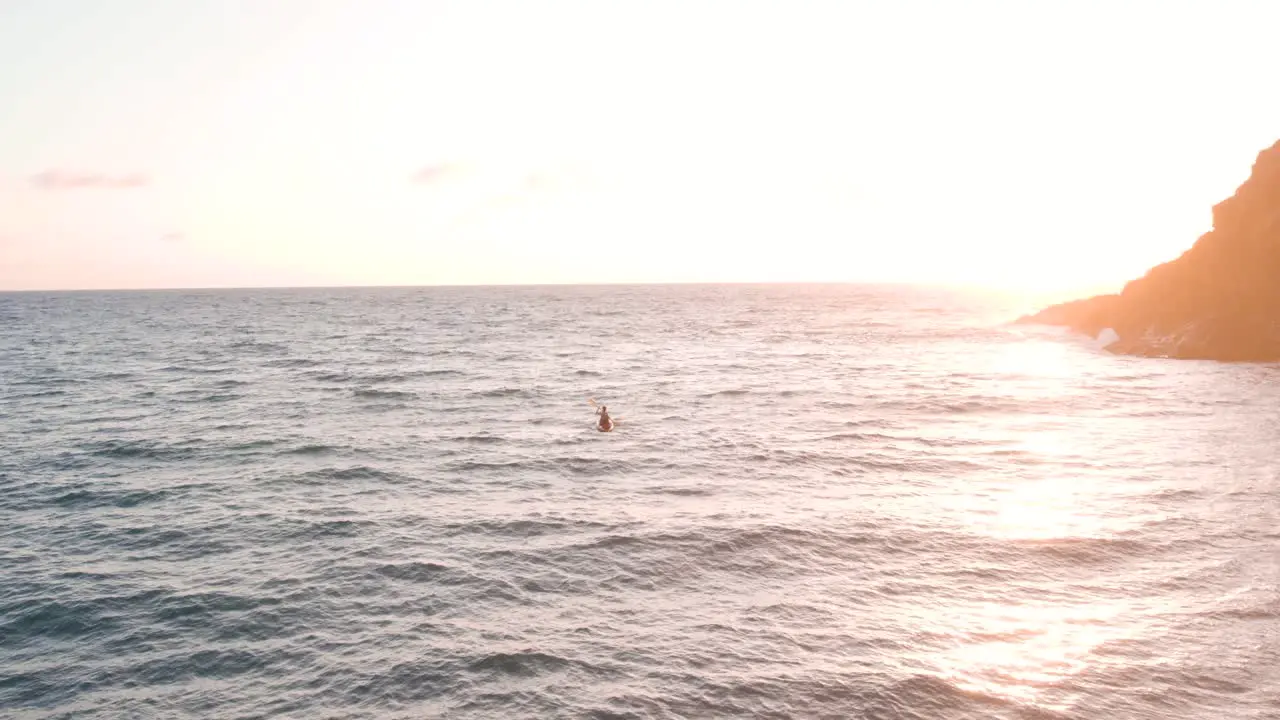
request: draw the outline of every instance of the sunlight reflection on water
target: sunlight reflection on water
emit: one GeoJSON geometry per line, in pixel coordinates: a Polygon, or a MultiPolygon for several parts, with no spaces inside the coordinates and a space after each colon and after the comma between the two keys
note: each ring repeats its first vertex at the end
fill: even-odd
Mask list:
{"type": "Polygon", "coordinates": [[[0,389],[0,507],[12,521],[0,529],[11,563],[0,566],[1,701],[41,707],[31,717],[66,717],[83,709],[109,717],[376,714],[398,717],[812,717],[1070,719],[1265,718],[1279,681],[1276,443],[1280,395],[1275,369],[1133,360],[1053,329],[1005,326],[1018,312],[951,295],[890,287],[690,287],[371,289],[0,297],[16,331],[0,333],[5,387],[0,389]],[[608,404],[621,423],[608,435],[594,431],[589,397],[608,404]],[[91,338],[93,353],[65,340],[91,338]]]}

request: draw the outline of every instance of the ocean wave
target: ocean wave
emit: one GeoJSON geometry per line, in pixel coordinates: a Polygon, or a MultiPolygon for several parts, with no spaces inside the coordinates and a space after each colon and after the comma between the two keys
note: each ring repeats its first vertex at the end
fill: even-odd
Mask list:
{"type": "MultiPolygon", "coordinates": [[[[906,454],[899,452],[882,452],[868,451],[857,455],[811,450],[774,450],[750,452],[742,457],[745,461],[756,464],[794,468],[800,467],[819,468],[838,475],[888,471],[903,473],[965,473],[985,470],[989,466],[958,456],[922,456],[906,454]]],[[[882,448],[878,443],[867,443],[871,447],[882,448]]]]}
{"type": "Polygon", "coordinates": [[[114,530],[104,529],[95,535],[96,538],[108,541],[131,553],[142,553],[146,551],[166,551],[166,554],[188,557],[202,557],[227,549],[224,543],[207,543],[194,534],[183,529],[174,528],[134,526],[114,530]]]}
{"type": "Polygon", "coordinates": [[[414,370],[410,371],[400,371],[384,373],[371,373],[352,376],[353,381],[364,383],[401,383],[418,378],[448,374],[448,371],[430,371],[414,370]]]}
{"type": "Polygon", "coordinates": [[[1050,562],[1076,567],[1105,564],[1130,558],[1139,558],[1151,555],[1154,548],[1149,542],[1135,538],[1113,537],[1068,537],[1044,539],[1023,539],[1016,541],[1015,547],[1050,562]]]}
{"type": "Polygon", "coordinates": [[[60,494],[52,500],[53,504],[65,507],[85,508],[110,506],[121,508],[133,508],[141,505],[164,500],[171,495],[168,490],[132,490],[118,489],[116,490],[74,490],[60,494]]]}
{"type": "Polygon", "coordinates": [[[339,481],[362,480],[374,480],[392,483],[398,483],[413,480],[408,476],[398,473],[382,470],[365,465],[357,465],[343,468],[326,468],[314,470],[303,473],[300,477],[307,480],[334,480],[339,481]]]}
{"type": "Polygon", "coordinates": [[[419,397],[416,393],[408,391],[397,391],[366,388],[353,390],[353,393],[356,397],[365,399],[386,400],[411,400],[419,397]]]}
{"type": "Polygon", "coordinates": [[[188,446],[168,444],[152,440],[105,440],[89,443],[80,449],[95,457],[114,459],[148,459],[172,461],[188,459],[197,454],[188,446]]]}
{"type": "Polygon", "coordinates": [[[958,720],[983,720],[994,717],[1008,717],[1023,720],[1069,720],[1070,716],[1060,714],[1042,707],[1027,706],[1001,697],[964,689],[957,684],[937,675],[918,674],[891,684],[864,690],[856,700],[857,707],[866,717],[907,718],[923,720],[930,718],[954,718],[958,720]]]}
{"type": "Polygon", "coordinates": [[[320,443],[313,443],[299,446],[283,451],[284,454],[301,455],[316,455],[333,453],[343,449],[338,446],[320,443]]]}
{"type": "Polygon", "coordinates": [[[353,377],[351,374],[345,372],[325,371],[321,372],[306,373],[306,377],[322,382],[344,383],[352,381],[353,377]]]}
{"type": "Polygon", "coordinates": [[[497,461],[469,459],[457,460],[445,466],[447,470],[460,473],[477,472],[492,472],[514,477],[523,472],[542,472],[560,475],[601,476],[611,473],[626,472],[628,466],[589,455],[573,455],[546,458],[497,461]]]}
{"type": "Polygon", "coordinates": [[[515,388],[505,387],[503,388],[477,391],[470,394],[470,397],[477,398],[520,398],[527,399],[532,397],[529,391],[521,388],[515,388]]]}
{"type": "Polygon", "coordinates": [[[139,377],[137,373],[130,371],[107,371],[96,374],[94,379],[99,381],[124,380],[133,379],[139,377]]]}
{"type": "Polygon", "coordinates": [[[5,513],[0,594],[0,705],[20,717],[642,717],[1111,718],[1266,715],[1268,634],[1280,619],[1264,570],[1280,534],[1273,521],[1273,417],[1280,396],[1257,368],[1124,360],[1048,336],[976,329],[970,315],[913,314],[912,294],[837,288],[407,288],[17,297],[0,295],[0,306],[25,308],[0,336],[0,512],[5,513]],[[627,420],[613,434],[594,433],[586,398],[596,394],[627,420]],[[582,330],[580,308],[606,305],[635,320],[582,330]]]}
{"type": "Polygon", "coordinates": [[[339,519],[337,520],[314,520],[290,521],[286,523],[294,528],[285,535],[292,540],[318,540],[337,537],[341,538],[358,536],[364,531],[372,528],[377,524],[371,521],[339,519]]]}
{"type": "MultiPolygon", "coordinates": [[[[158,657],[138,662],[122,669],[120,676],[134,678],[148,685],[162,686],[192,681],[214,682],[238,677],[248,673],[259,673],[273,663],[273,659],[284,655],[279,651],[259,651],[235,648],[201,650],[193,653],[181,651],[165,653],[158,657]]],[[[112,685],[117,678],[107,676],[100,679],[104,685],[112,685]]]]}
{"type": "Polygon", "coordinates": [[[234,350],[269,353],[274,353],[285,352],[289,349],[283,344],[253,339],[232,340],[228,347],[234,350]]]}
{"type": "Polygon", "coordinates": [[[544,674],[558,672],[570,667],[583,665],[572,660],[548,653],[533,651],[522,651],[520,652],[503,652],[491,654],[477,660],[470,664],[468,669],[474,672],[489,671],[520,677],[533,677],[544,674]]]}
{"type": "Polygon", "coordinates": [[[313,358],[303,357],[291,357],[287,358],[280,358],[264,361],[261,366],[273,368],[284,368],[291,369],[313,367],[321,365],[322,361],[313,358]]]}
{"type": "MultiPolygon", "coordinates": [[[[751,528],[703,528],[685,531],[642,531],[638,528],[578,528],[542,527],[517,535],[521,537],[565,536],[564,544],[541,543],[535,551],[501,547],[484,553],[489,559],[571,569],[579,572],[606,573],[624,584],[651,585],[660,581],[673,588],[717,577],[787,578],[819,572],[834,563],[839,567],[866,557],[873,549],[883,552],[893,547],[873,533],[859,532],[812,531],[782,526],[751,528]],[[571,539],[587,531],[601,533],[589,539],[571,539]]],[[[910,553],[911,549],[899,546],[897,551],[910,553]]]]}
{"type": "Polygon", "coordinates": [[[878,433],[871,432],[867,433],[849,432],[844,432],[825,436],[821,438],[822,441],[833,442],[865,442],[888,441],[895,441],[910,438],[904,438],[878,433]]]}
{"type": "Polygon", "coordinates": [[[34,386],[35,387],[60,387],[70,385],[78,385],[83,384],[87,381],[81,378],[61,375],[44,375],[39,377],[20,377],[9,379],[6,383],[11,386],[22,387],[34,386]]]}
{"type": "Polygon", "coordinates": [[[271,447],[278,444],[283,441],[278,439],[268,438],[259,439],[226,446],[226,449],[233,452],[239,452],[259,449],[271,447]]]}
{"type": "Polygon", "coordinates": [[[751,391],[746,389],[727,389],[725,390],[714,391],[703,393],[696,396],[700,399],[708,399],[718,397],[742,397],[751,394],[751,391]]]}
{"type": "Polygon", "coordinates": [[[1265,599],[1244,607],[1238,607],[1211,611],[1208,616],[1220,621],[1264,622],[1280,620],[1280,599],[1265,599]]]}
{"type": "Polygon", "coordinates": [[[447,535],[481,534],[483,535],[527,538],[571,532],[590,531],[617,528],[618,525],[596,521],[561,519],[522,519],[502,520],[480,519],[461,522],[444,523],[439,529],[447,535]]]}
{"type": "Polygon", "coordinates": [[[81,638],[95,634],[109,633],[119,622],[119,615],[112,611],[119,609],[109,604],[94,601],[69,600],[44,602],[29,601],[6,605],[3,612],[4,620],[0,621],[0,634],[16,647],[21,647],[25,642],[39,638],[81,638]]]}
{"type": "Polygon", "coordinates": [[[439,581],[443,575],[451,572],[447,566],[436,563],[415,561],[413,562],[381,565],[376,568],[377,573],[394,579],[418,583],[429,583],[439,581]]]}
{"type": "Polygon", "coordinates": [[[159,372],[178,374],[193,374],[197,375],[212,374],[219,374],[233,372],[237,369],[232,366],[218,366],[210,367],[194,365],[185,366],[183,365],[168,365],[159,368],[159,372]]]}
{"type": "Polygon", "coordinates": [[[450,437],[444,439],[451,442],[483,444],[503,444],[508,442],[507,438],[491,435],[478,434],[476,435],[466,435],[450,437]]]}
{"type": "Polygon", "coordinates": [[[46,390],[41,390],[25,393],[18,393],[5,396],[0,396],[0,399],[7,401],[15,401],[28,400],[51,397],[61,397],[69,394],[67,391],[59,389],[48,389],[46,390]]]}
{"type": "MultiPolygon", "coordinates": [[[[1020,411],[1032,403],[997,397],[977,397],[960,401],[945,399],[932,399],[921,402],[913,403],[910,407],[913,411],[925,413],[933,413],[949,415],[962,415],[967,414],[1020,411]]],[[[894,402],[880,404],[894,406],[900,404],[894,402]]]]}
{"type": "Polygon", "coordinates": [[[236,400],[245,399],[244,395],[229,393],[215,393],[213,394],[203,395],[199,397],[181,401],[181,402],[202,403],[222,403],[231,402],[236,400]]]}
{"type": "Polygon", "coordinates": [[[682,497],[707,497],[715,495],[716,491],[710,488],[702,487],[662,486],[647,488],[644,492],[649,494],[670,495],[682,497]]]}

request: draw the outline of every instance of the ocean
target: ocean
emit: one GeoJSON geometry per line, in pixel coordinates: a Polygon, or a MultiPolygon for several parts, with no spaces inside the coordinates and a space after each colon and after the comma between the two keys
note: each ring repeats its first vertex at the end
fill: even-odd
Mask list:
{"type": "Polygon", "coordinates": [[[1091,340],[1054,329],[1008,324],[1030,307],[992,296],[902,286],[691,286],[321,289],[0,294],[0,716],[8,718],[1022,718],[1280,718],[1280,367],[1113,357],[1091,340]],[[595,432],[591,398],[609,406],[616,431],[595,432]]]}

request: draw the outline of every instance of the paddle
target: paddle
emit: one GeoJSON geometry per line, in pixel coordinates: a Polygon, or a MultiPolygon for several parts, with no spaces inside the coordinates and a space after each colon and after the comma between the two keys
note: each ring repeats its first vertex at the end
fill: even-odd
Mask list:
{"type": "MultiPolygon", "coordinates": [[[[619,417],[610,416],[612,423],[616,425],[618,423],[623,419],[619,417]]],[[[593,407],[599,407],[597,401],[593,398],[589,398],[589,404],[593,407]]]]}

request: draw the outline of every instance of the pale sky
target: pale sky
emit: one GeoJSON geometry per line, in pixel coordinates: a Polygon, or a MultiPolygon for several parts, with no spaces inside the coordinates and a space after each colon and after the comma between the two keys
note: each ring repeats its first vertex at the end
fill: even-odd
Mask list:
{"type": "Polygon", "coordinates": [[[1160,0],[778,2],[313,0],[0,0],[0,290],[80,288],[640,282],[867,281],[1081,289],[1113,286],[1182,251],[1210,226],[1210,208],[1246,178],[1256,153],[1280,137],[1275,31],[1280,25],[1280,2],[1160,0]]]}

